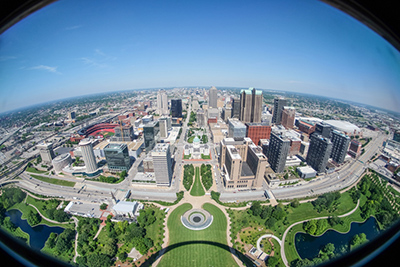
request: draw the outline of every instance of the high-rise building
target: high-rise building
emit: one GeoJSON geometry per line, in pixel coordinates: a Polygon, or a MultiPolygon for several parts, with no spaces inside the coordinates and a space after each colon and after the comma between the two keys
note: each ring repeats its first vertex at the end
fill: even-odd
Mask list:
{"type": "Polygon", "coordinates": [[[313,133],[310,138],[310,143],[306,159],[306,162],[315,170],[319,173],[325,172],[327,163],[329,159],[332,149],[332,142],[327,138],[321,135],[314,133],[313,133]]]}
{"type": "Polygon", "coordinates": [[[254,88],[250,88],[247,90],[242,90],[240,96],[240,120],[243,122],[252,122],[259,123],[261,122],[262,106],[262,102],[263,98],[261,90],[257,90],[254,88]]]}
{"type": "Polygon", "coordinates": [[[145,142],[145,147],[146,151],[151,151],[155,146],[158,141],[159,141],[160,135],[159,130],[160,132],[159,126],[159,122],[157,121],[152,121],[143,126],[143,134],[145,142]]]}
{"type": "Polygon", "coordinates": [[[217,94],[217,90],[214,86],[209,89],[209,107],[214,108],[218,108],[217,103],[218,98],[217,94]]]}
{"type": "Polygon", "coordinates": [[[76,114],[75,111],[70,111],[72,112],[68,112],[68,116],[69,120],[74,120],[76,118],[76,114]]]}
{"type": "Polygon", "coordinates": [[[350,143],[349,154],[353,157],[355,158],[359,156],[361,153],[362,144],[357,140],[356,139],[352,139],[350,143]]]}
{"type": "Polygon", "coordinates": [[[234,118],[240,119],[240,109],[241,111],[240,104],[240,99],[235,97],[234,97],[232,101],[232,112],[231,117],[234,118]]]}
{"type": "Polygon", "coordinates": [[[96,171],[98,167],[96,161],[91,140],[87,138],[85,138],[80,141],[79,145],[81,149],[82,156],[85,163],[87,173],[92,173],[96,171]]]}
{"type": "Polygon", "coordinates": [[[261,116],[261,122],[267,124],[267,125],[271,125],[272,121],[272,114],[268,111],[264,111],[261,116]]]}
{"type": "Polygon", "coordinates": [[[220,142],[221,151],[220,164],[221,162],[222,177],[225,188],[230,189],[242,189],[261,188],[264,175],[267,164],[267,159],[263,153],[261,148],[253,144],[250,138],[225,138],[220,142]]]}
{"type": "Polygon", "coordinates": [[[279,98],[275,98],[274,101],[274,109],[273,113],[272,122],[275,124],[281,124],[283,107],[286,106],[287,106],[287,100],[285,99],[279,98]]]}
{"type": "Polygon", "coordinates": [[[205,126],[205,114],[203,109],[198,109],[197,112],[196,117],[198,126],[203,127],[201,126],[205,126]]]}
{"type": "Polygon", "coordinates": [[[133,141],[134,137],[134,131],[132,126],[118,126],[114,128],[114,131],[115,133],[113,137],[111,137],[111,141],[116,142],[128,142],[133,141]]]}
{"type": "Polygon", "coordinates": [[[344,162],[345,158],[346,157],[350,142],[350,138],[343,133],[335,130],[332,131],[332,136],[331,140],[332,144],[332,149],[330,157],[337,163],[340,164],[344,162]]]}
{"type": "Polygon", "coordinates": [[[221,117],[226,123],[228,119],[232,117],[232,108],[230,107],[224,107],[222,110],[221,117]]]}
{"type": "Polygon", "coordinates": [[[259,145],[259,140],[262,139],[270,139],[271,130],[271,126],[270,126],[265,123],[246,123],[246,137],[250,137],[254,144],[259,145]]]}
{"type": "Polygon", "coordinates": [[[293,129],[294,125],[295,115],[295,109],[294,107],[290,107],[284,106],[282,112],[282,117],[281,122],[282,126],[283,126],[288,129],[293,129]]]}
{"type": "Polygon", "coordinates": [[[266,155],[271,168],[277,173],[282,173],[284,170],[286,162],[287,157],[289,153],[290,147],[290,140],[285,136],[284,136],[277,132],[272,132],[271,135],[270,140],[267,151],[266,150],[266,155]]]}
{"type": "Polygon", "coordinates": [[[159,114],[160,115],[168,115],[168,101],[167,96],[165,90],[159,90],[157,94],[157,111],[159,114]]]}
{"type": "Polygon", "coordinates": [[[41,143],[36,146],[39,151],[43,162],[50,163],[52,163],[52,159],[56,157],[55,156],[52,146],[52,143],[48,143],[44,142],[42,143],[41,143]]]}
{"type": "Polygon", "coordinates": [[[229,129],[228,134],[229,137],[234,138],[242,138],[246,137],[246,127],[243,123],[236,119],[232,119],[232,118],[228,120],[229,129]]]}
{"type": "Polygon", "coordinates": [[[315,130],[313,134],[321,135],[326,138],[330,139],[332,134],[332,127],[329,125],[321,122],[316,124],[315,130]]]}
{"type": "Polygon", "coordinates": [[[160,137],[163,138],[167,138],[168,136],[168,129],[167,120],[161,120],[160,118],[159,122],[160,132],[160,137]]]}
{"type": "Polygon", "coordinates": [[[296,121],[296,125],[300,131],[301,131],[309,135],[313,133],[314,132],[316,127],[315,128],[315,123],[311,122],[312,121],[308,121],[302,120],[301,119],[296,121]]]}
{"type": "Polygon", "coordinates": [[[172,117],[179,118],[177,117],[181,118],[182,116],[182,99],[172,99],[171,102],[171,113],[172,117]]]}
{"type": "Polygon", "coordinates": [[[170,185],[172,178],[172,163],[170,149],[170,145],[167,143],[158,143],[154,148],[152,152],[152,154],[154,170],[157,186],[170,186],[170,185]]]}
{"type": "Polygon", "coordinates": [[[126,144],[110,143],[104,148],[104,152],[106,159],[109,171],[112,172],[116,172],[127,171],[131,168],[131,163],[129,155],[128,148],[126,144]]]}
{"type": "Polygon", "coordinates": [[[69,166],[72,162],[71,154],[69,153],[65,153],[56,157],[52,160],[52,164],[56,173],[60,173],[64,167],[69,166]]]}

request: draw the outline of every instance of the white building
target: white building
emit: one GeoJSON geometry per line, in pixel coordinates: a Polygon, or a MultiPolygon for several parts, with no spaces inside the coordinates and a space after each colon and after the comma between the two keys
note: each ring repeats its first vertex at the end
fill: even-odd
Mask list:
{"type": "Polygon", "coordinates": [[[137,202],[119,201],[117,204],[112,207],[112,209],[115,215],[120,215],[126,217],[131,217],[138,216],[141,209],[143,209],[143,204],[137,202]]]}
{"type": "Polygon", "coordinates": [[[189,144],[185,145],[184,150],[184,155],[186,156],[191,155],[191,158],[194,159],[201,159],[202,154],[206,156],[209,156],[210,154],[210,149],[208,145],[206,144],[200,144],[200,139],[196,136],[193,140],[193,144],[189,144]]]}

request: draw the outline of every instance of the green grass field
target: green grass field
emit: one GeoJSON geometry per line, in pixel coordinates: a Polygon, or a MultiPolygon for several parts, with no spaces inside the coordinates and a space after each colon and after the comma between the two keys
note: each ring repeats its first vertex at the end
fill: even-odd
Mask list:
{"type": "Polygon", "coordinates": [[[200,180],[200,169],[201,168],[197,167],[195,169],[195,179],[194,184],[190,192],[190,195],[195,196],[201,196],[205,195],[205,192],[200,180]]]}
{"type": "Polygon", "coordinates": [[[26,170],[26,171],[34,173],[42,174],[48,172],[46,171],[42,171],[35,169],[37,168],[32,167],[28,167],[26,170]]]}
{"type": "Polygon", "coordinates": [[[181,222],[181,215],[188,210],[192,208],[191,204],[186,203],[175,209],[171,214],[168,220],[168,224],[170,239],[170,246],[171,250],[165,253],[159,265],[161,267],[166,266],[183,267],[192,266],[190,267],[203,266],[237,266],[230,252],[226,250],[223,246],[227,244],[226,239],[226,232],[227,222],[223,212],[213,205],[207,203],[202,207],[214,216],[213,224],[205,230],[196,231],[190,230],[184,227],[181,222]],[[221,246],[202,243],[196,243],[196,241],[203,241],[214,242],[221,246]],[[181,244],[185,242],[189,244],[181,244]]]}
{"type": "Polygon", "coordinates": [[[45,182],[58,185],[65,186],[73,187],[75,186],[75,182],[73,182],[62,180],[46,177],[35,175],[30,175],[34,178],[42,181],[45,182]]]}

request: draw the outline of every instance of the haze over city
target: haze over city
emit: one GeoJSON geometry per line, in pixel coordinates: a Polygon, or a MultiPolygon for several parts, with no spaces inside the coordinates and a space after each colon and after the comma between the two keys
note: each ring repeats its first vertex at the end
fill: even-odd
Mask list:
{"type": "Polygon", "coordinates": [[[209,86],[253,87],[306,93],[343,99],[397,111],[399,106],[400,70],[400,53],[379,36],[364,25],[345,14],[321,2],[309,1],[153,1],[119,1],[115,3],[107,1],[61,1],[53,3],[26,18],[9,29],[0,38],[0,70],[1,89],[0,112],[63,98],[94,93],[158,87],[209,86]]]}

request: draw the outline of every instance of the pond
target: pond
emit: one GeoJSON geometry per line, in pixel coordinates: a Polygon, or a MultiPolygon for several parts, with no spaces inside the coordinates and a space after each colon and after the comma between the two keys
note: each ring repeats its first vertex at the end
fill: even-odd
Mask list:
{"type": "Polygon", "coordinates": [[[353,222],[349,232],[343,234],[333,230],[329,230],[325,232],[322,236],[315,237],[305,233],[297,233],[295,236],[295,246],[299,255],[303,259],[307,258],[312,259],[318,256],[319,251],[328,243],[333,243],[335,247],[335,253],[349,251],[349,243],[352,237],[357,234],[361,233],[365,233],[367,238],[369,241],[376,237],[379,233],[379,228],[376,221],[375,217],[371,217],[363,223],[359,223],[353,222]]]}
{"type": "Polygon", "coordinates": [[[16,226],[21,228],[22,230],[30,235],[30,247],[37,250],[41,250],[44,246],[51,232],[59,234],[63,232],[65,228],[59,227],[50,227],[46,225],[39,225],[32,227],[28,224],[27,220],[21,219],[22,213],[18,210],[11,210],[5,213],[16,226]]]}

